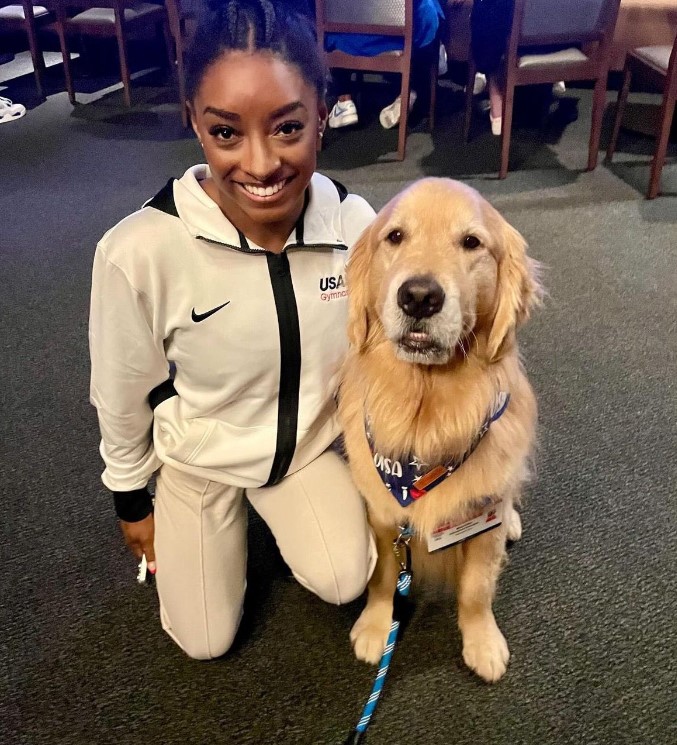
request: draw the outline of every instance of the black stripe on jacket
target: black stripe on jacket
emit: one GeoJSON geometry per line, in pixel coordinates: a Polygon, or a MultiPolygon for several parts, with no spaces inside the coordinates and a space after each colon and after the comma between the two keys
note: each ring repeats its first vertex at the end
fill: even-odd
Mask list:
{"type": "Polygon", "coordinates": [[[276,484],[286,475],[296,448],[301,368],[301,350],[299,321],[295,295],[291,275],[288,254],[284,252],[279,254],[266,253],[266,257],[277,313],[280,343],[280,377],[278,403],[278,417],[276,451],[268,480],[264,486],[276,484]]]}

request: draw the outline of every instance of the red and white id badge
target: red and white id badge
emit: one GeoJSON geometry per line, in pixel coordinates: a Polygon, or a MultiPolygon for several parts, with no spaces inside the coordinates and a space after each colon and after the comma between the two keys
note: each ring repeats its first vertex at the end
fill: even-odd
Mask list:
{"type": "Polygon", "coordinates": [[[499,526],[503,520],[503,501],[490,502],[481,512],[470,519],[459,524],[445,523],[434,530],[427,538],[428,551],[432,552],[449,547],[484,532],[499,526]]]}

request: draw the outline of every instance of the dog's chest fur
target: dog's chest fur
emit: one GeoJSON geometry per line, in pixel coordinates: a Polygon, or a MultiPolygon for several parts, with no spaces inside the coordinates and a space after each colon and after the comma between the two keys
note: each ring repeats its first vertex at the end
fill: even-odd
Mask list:
{"type": "Polygon", "coordinates": [[[472,360],[452,370],[435,370],[428,376],[421,375],[409,365],[383,387],[383,375],[370,375],[376,368],[368,363],[360,376],[362,383],[351,410],[353,420],[346,423],[346,438],[351,459],[358,486],[367,499],[372,516],[385,525],[411,524],[420,533],[428,533],[445,521],[463,519],[476,511],[478,504],[487,496],[500,497],[515,479],[530,445],[531,436],[520,427],[526,409],[535,408],[531,391],[515,356],[489,370],[472,360]],[[374,450],[395,460],[416,456],[432,466],[460,457],[467,451],[491,409],[498,391],[507,388],[511,394],[511,401],[503,417],[495,422],[472,454],[459,469],[409,506],[403,508],[386,487],[377,470],[365,432],[365,418],[369,420],[374,450]]]}

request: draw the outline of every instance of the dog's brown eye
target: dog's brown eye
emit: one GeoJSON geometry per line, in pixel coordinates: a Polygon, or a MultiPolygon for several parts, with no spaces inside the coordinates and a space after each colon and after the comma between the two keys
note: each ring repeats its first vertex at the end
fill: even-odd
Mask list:
{"type": "Polygon", "coordinates": [[[395,245],[399,245],[402,241],[404,237],[402,231],[398,230],[392,230],[387,236],[387,240],[391,243],[395,245]]]}
{"type": "Polygon", "coordinates": [[[481,242],[475,235],[469,235],[464,238],[463,245],[464,248],[470,250],[476,249],[480,246],[481,242]]]}

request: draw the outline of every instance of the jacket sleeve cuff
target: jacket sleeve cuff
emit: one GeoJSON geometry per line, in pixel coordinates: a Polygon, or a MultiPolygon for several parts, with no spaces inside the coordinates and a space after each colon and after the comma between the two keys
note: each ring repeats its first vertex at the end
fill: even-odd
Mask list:
{"type": "Polygon", "coordinates": [[[150,514],[153,510],[153,505],[152,498],[146,487],[126,492],[121,492],[117,491],[113,492],[115,510],[118,518],[126,522],[137,522],[142,520],[150,514]]]}

